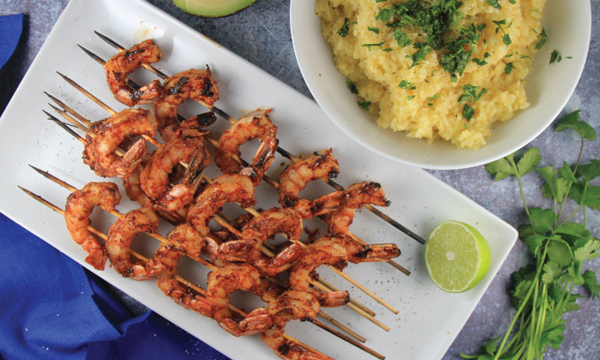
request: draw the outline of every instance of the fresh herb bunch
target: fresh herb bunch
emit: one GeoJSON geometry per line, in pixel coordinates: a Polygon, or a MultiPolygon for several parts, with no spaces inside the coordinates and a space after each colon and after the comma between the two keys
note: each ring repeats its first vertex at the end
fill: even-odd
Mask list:
{"type": "Polygon", "coordinates": [[[559,168],[535,166],[541,162],[540,149],[530,148],[517,161],[514,154],[486,165],[485,169],[498,181],[511,176],[516,176],[529,224],[519,228],[520,236],[533,255],[533,264],[524,267],[512,275],[514,286],[511,292],[511,300],[517,311],[505,334],[489,341],[483,346],[481,355],[461,355],[467,359],[487,360],[496,359],[541,359],[549,346],[556,349],[562,344],[566,321],[562,318],[564,314],[579,308],[575,300],[584,296],[574,291],[579,287],[585,288],[594,299],[600,297],[600,286],[593,271],[582,271],[583,262],[599,256],[600,242],[586,228],[587,210],[600,210],[600,186],[591,185],[591,181],[600,176],[600,160],[592,160],[587,164],[580,164],[585,142],[596,140],[596,130],[579,118],[580,114],[576,111],[565,116],[556,126],[555,131],[575,130],[582,140],[577,161],[571,165],[565,162],[559,168]],[[548,209],[528,208],[523,191],[522,176],[535,170],[544,181],[541,191],[543,196],[553,201],[553,207],[548,209]],[[568,198],[578,205],[569,215],[564,213],[568,198]],[[583,211],[583,223],[572,222],[573,216],[583,211]]]}

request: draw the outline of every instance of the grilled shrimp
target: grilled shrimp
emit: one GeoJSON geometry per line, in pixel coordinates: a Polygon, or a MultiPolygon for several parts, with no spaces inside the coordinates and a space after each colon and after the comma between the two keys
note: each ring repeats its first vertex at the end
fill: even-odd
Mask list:
{"type": "Polygon", "coordinates": [[[363,245],[353,240],[348,236],[349,228],[354,218],[356,209],[368,204],[383,206],[389,206],[390,202],[385,198],[385,194],[380,184],[373,182],[364,182],[351,185],[346,191],[338,191],[324,196],[318,199],[313,202],[313,210],[316,214],[332,211],[325,216],[325,220],[328,224],[328,232],[332,236],[346,249],[348,260],[354,263],[365,262],[387,261],[400,255],[400,251],[395,244],[383,244],[363,245]]]}
{"type": "Polygon", "coordinates": [[[213,304],[203,297],[195,294],[191,288],[180,283],[177,279],[177,267],[181,258],[186,255],[193,259],[198,259],[206,242],[205,238],[187,224],[182,224],[171,230],[167,236],[169,242],[160,245],[154,255],[154,260],[160,264],[162,270],[157,276],[157,285],[165,294],[173,299],[179,304],[203,315],[212,318],[213,304]]]}
{"type": "MultiPolygon", "coordinates": [[[[210,106],[219,98],[219,91],[216,80],[212,76],[210,69],[205,70],[191,69],[179,73],[169,78],[164,84],[164,89],[163,94],[154,104],[154,110],[158,123],[158,130],[166,141],[170,140],[170,135],[173,131],[173,126],[177,127],[178,121],[177,108],[187,99],[192,99],[200,101],[210,106]],[[167,132],[163,131],[168,128],[167,132]]],[[[191,121],[194,121],[192,117],[191,121]]]]}
{"type": "Polygon", "coordinates": [[[106,245],[107,253],[112,265],[118,273],[125,277],[131,278],[135,280],[148,280],[161,271],[161,267],[152,259],[147,261],[136,261],[132,260],[131,247],[132,242],[135,235],[142,232],[151,233],[155,233],[158,228],[158,218],[154,212],[149,208],[142,207],[142,208],[131,211],[118,219],[110,228],[106,245]]]}
{"type": "Polygon", "coordinates": [[[155,131],[156,121],[153,116],[149,111],[141,109],[128,109],[119,113],[95,126],[97,137],[87,136],[83,156],[84,163],[90,166],[98,176],[109,177],[117,176],[122,177],[127,176],[132,173],[139,164],[146,151],[146,145],[145,140],[140,139],[132,145],[122,157],[118,156],[115,152],[123,141],[132,137],[137,136],[146,135],[151,137],[155,137],[155,131]]]}
{"type": "Polygon", "coordinates": [[[265,110],[256,110],[248,114],[240,119],[224,132],[219,139],[219,146],[215,151],[215,164],[220,168],[222,172],[228,174],[239,173],[250,176],[255,186],[259,184],[264,175],[274,160],[278,144],[278,140],[276,139],[277,129],[268,116],[272,109],[265,110]],[[262,143],[253,158],[251,166],[245,168],[235,160],[235,157],[240,155],[240,146],[244,143],[257,137],[262,143]]]}
{"type": "Polygon", "coordinates": [[[143,64],[150,64],[161,60],[162,56],[162,52],[152,40],[146,40],[125,51],[118,54],[109,59],[104,66],[107,78],[109,88],[119,102],[131,107],[139,103],[148,103],[157,100],[163,92],[162,87],[159,81],[155,80],[139,89],[135,89],[128,84],[128,75],[143,64]]]}
{"type": "Polygon", "coordinates": [[[103,183],[98,183],[92,182],[85,185],[82,189],[72,193],[68,196],[65,208],[65,219],[67,227],[73,239],[89,254],[84,260],[98,270],[104,270],[107,257],[105,249],[89,231],[87,228],[91,223],[89,217],[94,207],[99,206],[103,207],[106,211],[112,211],[120,203],[121,197],[116,184],[107,182],[103,183]]]}
{"type": "Polygon", "coordinates": [[[155,202],[147,196],[141,188],[140,179],[140,173],[145,167],[150,160],[150,156],[146,155],[138,167],[130,174],[126,177],[122,177],[123,186],[128,197],[139,204],[144,207],[152,208],[159,216],[173,224],[179,224],[185,221],[187,217],[187,211],[189,207],[184,207],[175,211],[170,211],[161,206],[156,206],[155,202]]]}
{"type": "Polygon", "coordinates": [[[250,220],[242,229],[242,240],[236,240],[224,242],[220,247],[221,254],[227,259],[233,261],[240,260],[245,261],[253,265],[263,274],[269,276],[273,276],[289,268],[302,255],[303,251],[302,246],[298,243],[294,243],[272,258],[262,255],[260,250],[263,243],[276,234],[283,233],[291,240],[298,240],[302,232],[302,219],[294,210],[290,209],[273,208],[263,212],[258,216],[250,220]]]}
{"type": "Polygon", "coordinates": [[[262,307],[256,309],[248,314],[242,319],[236,319],[229,308],[231,293],[236,290],[251,291],[260,296],[264,293],[265,288],[260,279],[260,275],[256,269],[252,266],[247,264],[230,264],[209,273],[206,300],[213,304],[213,317],[218,323],[223,328],[235,336],[241,336],[254,334],[262,332],[272,327],[272,319],[267,313],[266,309],[262,307]]]}
{"type": "Polygon", "coordinates": [[[310,286],[310,281],[318,276],[315,269],[324,264],[329,265],[341,270],[347,266],[347,257],[345,248],[337,242],[335,238],[328,237],[324,237],[307,246],[302,257],[292,266],[289,276],[289,283],[290,289],[300,291],[308,291],[318,298],[322,306],[327,307],[334,307],[346,304],[349,300],[349,294],[345,291],[339,291],[324,293],[317,289],[310,286]]]}
{"type": "Polygon", "coordinates": [[[185,139],[186,138],[201,138],[210,132],[204,129],[214,123],[217,119],[213,112],[206,112],[181,121],[180,123],[173,123],[164,127],[160,132],[162,139],[167,142],[177,138],[185,139]]]}
{"type": "Polygon", "coordinates": [[[206,186],[196,198],[188,212],[188,222],[200,233],[205,237],[210,232],[208,225],[215,213],[227,202],[237,202],[243,207],[248,207],[253,205],[257,202],[254,196],[254,188],[250,179],[246,176],[235,174],[233,175],[221,175],[213,180],[213,184],[206,186]]]}
{"type": "Polygon", "coordinates": [[[261,334],[261,339],[274,350],[277,355],[284,359],[302,360],[313,359],[321,360],[330,358],[313,352],[308,349],[303,348],[297,344],[285,338],[284,333],[284,329],[287,323],[292,320],[311,321],[315,318],[320,309],[319,303],[315,296],[310,293],[302,291],[288,290],[279,296],[275,301],[271,301],[267,307],[268,314],[272,317],[275,327],[266,331],[261,334]]]}
{"type": "Polygon", "coordinates": [[[335,178],[339,172],[339,164],[331,153],[333,151],[329,149],[321,152],[316,152],[312,155],[306,157],[302,160],[289,165],[279,176],[279,201],[282,206],[292,208],[297,211],[305,219],[311,219],[314,215],[312,209],[312,202],[306,199],[299,198],[299,192],[306,187],[309,182],[317,179],[321,179],[326,182],[331,178],[335,178]]]}
{"type": "Polygon", "coordinates": [[[152,156],[147,166],[141,171],[140,176],[141,188],[147,196],[170,211],[175,211],[182,208],[193,200],[193,197],[200,183],[202,171],[209,165],[210,160],[208,152],[202,143],[194,139],[180,139],[176,138],[166,143],[160,144],[152,156]],[[188,169],[185,172],[181,183],[171,186],[170,181],[170,176],[179,162],[189,163],[188,169]]]}

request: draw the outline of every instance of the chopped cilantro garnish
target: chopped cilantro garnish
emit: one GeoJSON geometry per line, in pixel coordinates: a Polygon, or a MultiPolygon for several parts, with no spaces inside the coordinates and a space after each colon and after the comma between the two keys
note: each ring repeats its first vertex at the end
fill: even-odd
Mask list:
{"type": "Polygon", "coordinates": [[[343,38],[345,38],[349,33],[349,25],[357,24],[357,22],[349,22],[349,18],[345,18],[344,21],[343,25],[341,27],[337,32],[337,34],[343,38]]]}
{"type": "Polygon", "coordinates": [[[548,37],[545,31],[545,28],[542,28],[541,37],[537,44],[536,43],[535,49],[539,49],[544,46],[548,39],[548,37]]]}
{"type": "Polygon", "coordinates": [[[509,3],[514,4],[516,4],[516,0],[509,0],[509,3]]]}
{"type": "Polygon", "coordinates": [[[377,34],[379,34],[380,30],[379,28],[368,27],[368,30],[377,34]]]}
{"type": "Polygon", "coordinates": [[[550,60],[550,64],[552,64],[555,62],[560,62],[562,61],[562,57],[559,51],[555,49],[551,54],[550,60]]]}
{"type": "Polygon", "coordinates": [[[470,106],[467,104],[465,104],[463,108],[463,114],[462,112],[463,117],[469,121],[471,120],[471,119],[474,115],[474,109],[470,106]]]}
{"type": "Polygon", "coordinates": [[[356,86],[352,81],[348,80],[347,81],[347,86],[351,93],[354,94],[358,94],[358,90],[356,86]]]}
{"type": "MultiPolygon", "coordinates": [[[[512,41],[509,34],[505,32],[505,31],[502,25],[506,25],[506,21],[505,19],[497,21],[492,21],[497,25],[496,32],[497,33],[502,30],[503,35],[502,37],[504,44],[508,46],[512,43],[512,41]]],[[[512,20],[509,26],[509,28],[512,24],[512,20]]]]}
{"type": "Polygon", "coordinates": [[[415,95],[409,95],[408,97],[407,95],[407,100],[410,101],[415,98],[415,95]]]}
{"type": "Polygon", "coordinates": [[[487,91],[484,87],[479,92],[480,86],[474,86],[470,84],[466,85],[461,88],[464,90],[464,94],[459,97],[459,102],[461,102],[465,101],[474,103],[480,99],[487,91]]]}
{"type": "Polygon", "coordinates": [[[385,45],[385,41],[383,41],[379,43],[368,44],[364,44],[361,46],[366,47],[369,49],[370,52],[372,46],[373,47],[381,47],[384,43],[385,45]]]}
{"type": "Polygon", "coordinates": [[[413,65],[412,63],[411,67],[421,64],[419,63],[426,58],[427,54],[431,51],[431,47],[426,43],[422,42],[418,42],[414,43],[414,45],[419,50],[412,55],[413,65]]]}
{"type": "Polygon", "coordinates": [[[497,2],[500,0],[487,0],[487,3],[491,6],[497,9],[501,9],[501,5],[497,2]]]}
{"type": "Polygon", "coordinates": [[[473,57],[472,62],[474,62],[480,66],[486,65],[487,63],[484,59],[480,59],[474,58],[473,57]]]}
{"type": "Polygon", "coordinates": [[[512,71],[514,67],[513,62],[510,62],[506,64],[504,72],[507,74],[510,74],[512,71]]]}
{"type": "Polygon", "coordinates": [[[370,107],[373,104],[369,101],[365,101],[361,102],[362,101],[357,101],[358,106],[362,109],[366,111],[368,111],[370,107]]]}
{"type": "Polygon", "coordinates": [[[440,64],[453,78],[457,72],[461,76],[463,72],[470,60],[471,55],[474,50],[473,45],[475,45],[481,36],[486,24],[476,25],[472,23],[460,29],[460,36],[453,41],[448,42],[447,46],[451,51],[441,56],[440,60],[440,64]]]}
{"type": "Polygon", "coordinates": [[[396,28],[393,33],[394,38],[401,47],[405,47],[411,44],[412,40],[408,38],[405,34],[400,28],[396,28]]]}
{"type": "Polygon", "coordinates": [[[532,59],[532,57],[528,55],[523,55],[519,58],[523,59],[527,58],[528,59],[532,59]]]}
{"type": "Polygon", "coordinates": [[[427,99],[428,101],[432,101],[439,98],[439,93],[437,93],[427,99]]]}
{"type": "Polygon", "coordinates": [[[412,90],[416,89],[416,86],[412,83],[405,80],[402,80],[399,85],[400,88],[408,90],[412,90]]]}

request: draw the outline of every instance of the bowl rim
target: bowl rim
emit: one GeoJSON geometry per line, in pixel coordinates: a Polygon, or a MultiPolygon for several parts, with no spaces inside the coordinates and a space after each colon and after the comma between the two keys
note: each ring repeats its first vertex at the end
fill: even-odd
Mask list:
{"type": "MultiPolygon", "coordinates": [[[[318,88],[318,83],[308,72],[310,57],[300,44],[300,38],[306,30],[306,26],[301,24],[297,15],[303,7],[310,6],[314,7],[315,1],[299,0],[291,0],[290,9],[290,30],[295,57],[305,82],[315,100],[330,120],[345,134],[362,146],[379,155],[399,163],[422,168],[436,170],[453,170],[469,168],[486,164],[506,156],[522,148],[535,139],[550,126],[563,110],[575,91],[583,72],[589,51],[592,27],[591,4],[589,0],[583,2],[585,18],[577,20],[585,35],[581,40],[585,47],[578,58],[569,60],[574,62],[573,81],[569,82],[563,97],[553,105],[553,110],[542,124],[531,131],[519,142],[510,146],[506,146],[492,155],[483,156],[474,160],[447,164],[431,163],[403,158],[391,153],[379,149],[371,145],[358,134],[352,131],[341,122],[335,114],[334,109],[327,104],[318,88]]],[[[389,128],[380,130],[392,132],[389,128]]],[[[486,148],[485,144],[481,149],[473,151],[479,151],[486,148]]],[[[439,139],[435,142],[444,142],[439,139]]],[[[424,142],[424,139],[416,139],[424,142]]],[[[312,14],[316,17],[313,10],[312,14]]]]}

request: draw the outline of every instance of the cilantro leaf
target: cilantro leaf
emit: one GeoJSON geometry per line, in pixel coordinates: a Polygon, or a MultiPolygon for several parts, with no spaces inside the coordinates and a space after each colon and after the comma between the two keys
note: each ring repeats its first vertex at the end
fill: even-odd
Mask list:
{"type": "Polygon", "coordinates": [[[559,51],[555,49],[551,54],[549,63],[552,64],[555,62],[561,62],[562,60],[562,56],[559,51]]]}
{"type": "Polygon", "coordinates": [[[568,129],[572,129],[576,131],[582,138],[593,142],[596,138],[596,132],[594,128],[589,125],[585,122],[579,120],[580,116],[580,111],[578,110],[564,116],[556,125],[555,130],[559,132],[568,129]]]}
{"type": "Polygon", "coordinates": [[[506,64],[504,72],[506,73],[504,74],[510,74],[512,71],[514,67],[513,62],[510,62],[506,64]]]}
{"type": "Polygon", "coordinates": [[[393,32],[393,36],[399,46],[404,47],[409,46],[413,41],[407,37],[405,33],[399,28],[395,28],[393,32]]]}
{"type": "Polygon", "coordinates": [[[540,150],[536,146],[526,151],[521,158],[517,163],[517,167],[520,177],[528,173],[534,169],[534,166],[538,164],[542,159],[540,150]]]}
{"type": "Polygon", "coordinates": [[[547,248],[547,254],[548,258],[551,262],[556,264],[561,269],[565,268],[570,265],[573,259],[571,248],[569,245],[557,236],[552,237],[554,240],[550,242],[547,248]]]}
{"type": "Polygon", "coordinates": [[[411,82],[404,80],[402,80],[399,85],[399,86],[401,89],[412,90],[416,89],[416,86],[411,82]]]}
{"type": "Polygon", "coordinates": [[[556,215],[552,209],[530,208],[530,218],[532,225],[534,231],[539,234],[544,234],[548,232],[552,231],[554,223],[556,219],[556,215]]]}
{"type": "Polygon", "coordinates": [[[569,222],[561,224],[555,228],[554,232],[558,234],[566,235],[571,237],[580,238],[589,238],[591,235],[590,231],[588,230],[582,225],[578,223],[569,222]]]}
{"type": "Polygon", "coordinates": [[[584,286],[592,295],[592,297],[595,297],[600,299],[600,286],[597,282],[597,278],[596,273],[590,270],[588,270],[584,272],[583,276],[584,282],[584,286]]]}
{"type": "Polygon", "coordinates": [[[349,22],[349,18],[345,18],[344,21],[343,25],[341,27],[337,32],[337,35],[342,36],[340,37],[345,38],[349,33],[349,25],[357,24],[357,22],[349,22]]]}
{"type": "Polygon", "coordinates": [[[600,160],[594,159],[588,164],[579,165],[577,169],[577,176],[581,176],[584,180],[588,182],[600,176],[600,160]]]}
{"type": "Polygon", "coordinates": [[[506,178],[511,175],[517,175],[517,170],[511,163],[508,159],[512,160],[514,153],[504,158],[499,159],[493,162],[489,163],[484,166],[485,170],[492,175],[495,181],[498,181],[506,178]]]}
{"type": "Polygon", "coordinates": [[[463,114],[462,112],[463,117],[469,121],[471,120],[474,115],[474,109],[470,106],[467,104],[465,104],[463,108],[463,114]]]}
{"type": "Polygon", "coordinates": [[[370,107],[373,104],[369,101],[357,101],[358,106],[362,109],[366,111],[369,111],[370,107]]]}
{"type": "Polygon", "coordinates": [[[562,178],[571,183],[573,183],[577,182],[577,180],[574,174],[572,169],[568,164],[567,162],[563,162],[563,166],[562,167],[558,169],[558,172],[561,177],[562,178]]]}
{"type": "Polygon", "coordinates": [[[497,9],[501,9],[501,5],[497,2],[500,0],[487,0],[487,3],[491,6],[497,9]]]}
{"type": "Polygon", "coordinates": [[[356,86],[351,80],[347,80],[347,86],[351,93],[354,94],[358,94],[358,90],[356,86]]]}
{"type": "Polygon", "coordinates": [[[535,49],[538,50],[542,48],[546,43],[548,39],[548,37],[545,31],[545,28],[542,28],[541,37],[537,44],[536,43],[535,49]]]}
{"type": "Polygon", "coordinates": [[[583,245],[578,248],[574,251],[574,256],[575,260],[580,261],[585,261],[593,259],[600,256],[600,255],[597,251],[600,247],[600,240],[592,238],[589,238],[587,242],[583,245]]]}
{"type": "Polygon", "coordinates": [[[547,262],[543,267],[543,269],[542,282],[546,284],[551,284],[556,282],[562,277],[563,273],[562,269],[555,263],[553,262],[547,262]]]}

